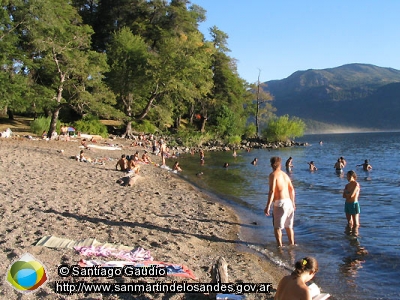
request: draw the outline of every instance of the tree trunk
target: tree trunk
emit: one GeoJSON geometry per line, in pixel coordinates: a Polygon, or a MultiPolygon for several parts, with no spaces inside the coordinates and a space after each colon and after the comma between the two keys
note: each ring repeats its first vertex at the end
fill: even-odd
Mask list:
{"type": "Polygon", "coordinates": [[[201,127],[200,131],[203,133],[205,132],[205,128],[207,120],[207,116],[205,115],[206,116],[202,116],[202,120],[201,127]]]}
{"type": "Polygon", "coordinates": [[[181,124],[181,116],[180,115],[176,117],[175,122],[175,128],[178,130],[181,124]]]}
{"type": "Polygon", "coordinates": [[[7,111],[8,116],[9,120],[14,120],[14,114],[12,110],[8,108],[7,111]]]}
{"type": "Polygon", "coordinates": [[[190,118],[188,119],[191,121],[189,121],[191,125],[193,125],[194,117],[194,104],[192,103],[190,107],[189,114],[190,118]]]}
{"type": "Polygon", "coordinates": [[[60,112],[61,107],[58,107],[52,112],[50,126],[47,135],[47,136],[50,140],[54,132],[56,132],[56,128],[59,115],[59,110],[60,112]]]}
{"type": "Polygon", "coordinates": [[[255,119],[256,125],[256,137],[259,138],[259,116],[260,98],[260,72],[262,71],[259,71],[257,86],[257,100],[256,115],[255,119]]]}
{"type": "Polygon", "coordinates": [[[0,111],[0,116],[4,116],[8,114],[7,113],[8,108],[6,105],[3,110],[2,108],[0,111]]]}
{"type": "Polygon", "coordinates": [[[132,122],[130,121],[128,121],[126,125],[126,129],[124,134],[126,138],[127,136],[129,139],[132,135],[132,122]]]}

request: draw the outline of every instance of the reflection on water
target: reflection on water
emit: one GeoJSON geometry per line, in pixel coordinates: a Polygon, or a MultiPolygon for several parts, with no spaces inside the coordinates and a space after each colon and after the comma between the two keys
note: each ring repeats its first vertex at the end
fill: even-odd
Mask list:
{"type": "Polygon", "coordinates": [[[348,255],[343,258],[343,263],[339,265],[339,270],[345,275],[347,279],[347,283],[349,287],[357,287],[357,284],[356,280],[358,271],[362,268],[362,264],[365,263],[365,256],[369,253],[365,248],[361,246],[359,241],[357,237],[359,233],[359,226],[355,226],[352,228],[349,226],[345,226],[345,233],[348,238],[350,247],[348,255]]]}

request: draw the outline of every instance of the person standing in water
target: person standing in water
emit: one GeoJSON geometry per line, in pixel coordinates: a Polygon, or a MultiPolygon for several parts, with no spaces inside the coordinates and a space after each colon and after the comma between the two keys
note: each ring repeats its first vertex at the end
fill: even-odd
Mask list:
{"type": "Polygon", "coordinates": [[[289,176],[281,170],[281,157],[272,157],[270,161],[273,171],[269,176],[269,188],[268,201],[264,211],[265,215],[270,217],[270,209],[273,204],[273,220],[274,232],[278,247],[282,247],[282,229],[285,228],[290,245],[294,245],[294,232],[293,228],[294,218],[294,212],[296,208],[295,203],[295,191],[289,176]]]}
{"type": "Polygon", "coordinates": [[[359,228],[359,222],[360,206],[358,201],[360,189],[360,185],[357,181],[357,176],[355,172],[351,170],[347,172],[347,179],[349,183],[345,186],[342,197],[346,199],[345,204],[345,213],[349,228],[359,228]]]}
{"type": "Polygon", "coordinates": [[[205,159],[204,150],[201,149],[199,153],[200,161],[201,165],[204,165],[205,159]]]}
{"type": "Polygon", "coordinates": [[[371,164],[370,166],[368,159],[367,161],[367,158],[363,164],[356,165],[356,167],[362,166],[364,171],[370,171],[372,168],[371,164]]]}
{"type": "Polygon", "coordinates": [[[344,165],[340,158],[338,158],[338,159],[334,166],[335,170],[337,174],[341,174],[343,171],[344,165]]]}
{"type": "Polygon", "coordinates": [[[293,167],[294,167],[292,163],[293,160],[292,157],[289,157],[285,164],[285,165],[287,172],[291,172],[293,167]]]}

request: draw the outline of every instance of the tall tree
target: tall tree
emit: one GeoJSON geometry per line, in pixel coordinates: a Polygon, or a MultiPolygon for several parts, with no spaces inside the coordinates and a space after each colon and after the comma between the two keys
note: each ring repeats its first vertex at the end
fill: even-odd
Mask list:
{"type": "Polygon", "coordinates": [[[30,56],[33,62],[30,69],[37,84],[41,85],[46,92],[53,94],[52,98],[48,99],[47,105],[51,112],[51,121],[48,133],[49,137],[55,131],[60,109],[65,106],[69,106],[82,114],[90,113],[111,115],[114,111],[110,105],[116,103],[113,94],[102,84],[103,74],[107,69],[106,54],[98,53],[90,50],[90,39],[93,32],[89,26],[82,24],[81,19],[74,8],[63,0],[36,0],[28,3],[32,18],[26,29],[26,33],[31,46],[27,49],[31,50],[30,56]]]}
{"type": "Polygon", "coordinates": [[[19,1],[9,1],[3,0],[0,10],[0,96],[0,109],[1,109],[8,113],[10,118],[13,118],[13,113],[15,109],[22,111],[29,108],[29,103],[24,100],[24,95],[27,91],[28,81],[24,68],[24,56],[20,46],[20,33],[26,21],[24,18],[19,17],[23,2],[19,1]]]}
{"type": "MultiPolygon", "coordinates": [[[[148,47],[141,37],[133,35],[129,28],[125,27],[115,33],[107,51],[110,71],[107,75],[107,80],[116,95],[119,102],[119,106],[123,111],[126,116],[126,127],[125,134],[130,136],[132,129],[131,124],[136,115],[140,115],[148,100],[147,92],[149,83],[151,79],[147,71],[149,67],[148,61],[149,57],[148,47]]],[[[153,95],[149,97],[151,99],[156,95],[153,95]]]]}
{"type": "Polygon", "coordinates": [[[218,130],[220,135],[242,135],[247,119],[247,115],[245,111],[245,104],[251,100],[251,95],[247,89],[247,83],[238,75],[236,61],[226,54],[230,51],[227,45],[228,35],[214,26],[210,30],[212,41],[217,51],[213,55],[213,62],[212,67],[213,75],[213,88],[210,94],[206,105],[203,104],[203,113],[205,117],[201,129],[205,131],[205,121],[208,120],[213,125],[218,127],[218,122],[217,115],[221,121],[221,114],[226,115],[225,111],[227,106],[234,114],[236,117],[230,118],[231,122],[235,122],[234,126],[223,127],[218,130]],[[227,131],[222,128],[235,128],[234,131],[227,131]]]}
{"type": "Polygon", "coordinates": [[[188,107],[192,106],[196,99],[204,97],[210,91],[212,83],[212,73],[210,68],[213,49],[212,45],[203,41],[204,37],[197,29],[198,12],[193,12],[187,9],[184,1],[172,1],[168,6],[165,1],[150,1],[145,12],[150,17],[143,21],[140,17],[135,18],[130,27],[119,31],[115,34],[107,50],[111,71],[107,77],[113,89],[118,95],[120,104],[128,118],[126,133],[131,133],[130,121],[151,118],[152,122],[162,127],[179,126],[181,116],[189,111],[188,107]]]}
{"type": "Polygon", "coordinates": [[[272,114],[275,110],[272,106],[267,104],[267,101],[272,101],[273,97],[267,92],[265,92],[266,88],[266,84],[264,83],[265,84],[260,83],[260,76],[261,70],[259,70],[258,78],[257,82],[257,86],[255,90],[256,98],[256,104],[255,102],[256,107],[255,116],[256,134],[258,138],[260,135],[260,122],[261,118],[266,119],[268,112],[272,117],[272,114]]]}

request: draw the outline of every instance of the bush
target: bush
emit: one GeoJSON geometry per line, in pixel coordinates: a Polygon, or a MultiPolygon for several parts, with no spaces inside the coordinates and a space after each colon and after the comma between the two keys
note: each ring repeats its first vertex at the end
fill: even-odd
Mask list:
{"type": "Polygon", "coordinates": [[[154,124],[147,120],[142,120],[144,121],[136,122],[132,122],[132,127],[133,131],[138,132],[150,133],[153,134],[157,132],[158,130],[158,129],[154,124]]]}
{"type": "MultiPolygon", "coordinates": [[[[35,134],[39,136],[41,136],[44,131],[48,131],[50,127],[51,118],[50,117],[44,118],[46,117],[40,117],[36,119],[32,121],[31,120],[30,127],[31,131],[35,134]]],[[[60,133],[60,126],[61,128],[60,121],[57,121],[56,129],[58,133],[59,131],[60,133]]]]}
{"type": "Polygon", "coordinates": [[[94,117],[87,117],[83,119],[75,122],[74,121],[74,126],[76,130],[77,131],[89,134],[102,136],[104,138],[108,137],[108,132],[107,127],[96,118],[94,117]]]}
{"type": "Polygon", "coordinates": [[[228,107],[223,104],[216,114],[217,115],[216,120],[215,130],[221,138],[222,137],[229,136],[242,135],[244,127],[242,124],[243,122],[242,118],[228,107]]]}
{"type": "Polygon", "coordinates": [[[257,137],[257,128],[255,124],[252,123],[250,124],[245,128],[244,137],[247,138],[253,138],[257,137]]]}
{"type": "Polygon", "coordinates": [[[263,132],[263,136],[268,142],[286,141],[290,138],[300,137],[304,134],[305,126],[304,122],[298,118],[289,119],[289,115],[285,115],[278,118],[275,118],[269,121],[267,127],[263,132]]]}
{"type": "Polygon", "coordinates": [[[178,132],[178,136],[182,143],[184,145],[188,147],[199,147],[210,140],[211,140],[215,137],[210,133],[202,133],[197,131],[191,130],[182,130],[178,132]]]}
{"type": "Polygon", "coordinates": [[[226,143],[227,141],[228,145],[240,145],[241,141],[241,137],[236,135],[234,136],[230,136],[228,137],[226,143]]]}

